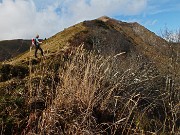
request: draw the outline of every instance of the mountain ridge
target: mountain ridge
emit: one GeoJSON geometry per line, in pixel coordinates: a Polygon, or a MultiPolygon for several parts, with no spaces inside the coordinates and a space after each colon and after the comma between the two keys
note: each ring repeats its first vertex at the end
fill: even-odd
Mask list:
{"type": "Polygon", "coordinates": [[[2,133],[7,134],[104,134],[158,134],[175,134],[180,127],[179,123],[180,119],[178,111],[179,106],[179,88],[180,62],[178,58],[178,50],[174,50],[170,43],[169,43],[144,27],[137,23],[127,23],[104,16],[94,20],[87,20],[72,26],[56,34],[43,42],[42,46],[45,55],[44,57],[34,58],[34,49],[32,48],[24,53],[0,64],[0,119],[0,129],[3,129],[2,133]]]}
{"type": "MultiPolygon", "coordinates": [[[[168,42],[147,29],[143,26],[135,22],[131,23],[124,22],[113,19],[106,16],[104,16],[94,20],[85,21],[72,26],[56,34],[48,39],[43,43],[42,47],[44,51],[47,56],[55,54],[59,52],[63,52],[67,54],[71,50],[73,50],[73,48],[83,44],[86,49],[90,50],[94,50],[105,55],[115,55],[122,52],[126,52],[126,56],[132,53],[136,53],[136,55],[142,55],[152,62],[159,68],[159,71],[163,73],[167,73],[166,66],[171,69],[171,66],[167,63],[172,63],[171,59],[172,55],[177,55],[175,46],[174,49],[168,42]]],[[[13,64],[14,63],[21,63],[22,60],[25,61],[29,59],[29,57],[33,57],[34,54],[32,50],[24,54],[17,58],[12,59],[9,63],[13,64]]]]}

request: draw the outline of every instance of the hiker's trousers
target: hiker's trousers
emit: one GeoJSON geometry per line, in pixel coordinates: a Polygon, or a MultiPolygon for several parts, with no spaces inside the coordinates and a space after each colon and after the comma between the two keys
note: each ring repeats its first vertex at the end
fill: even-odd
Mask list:
{"type": "Polygon", "coordinates": [[[35,46],[35,56],[37,59],[37,51],[40,50],[41,52],[42,57],[43,56],[43,52],[42,48],[38,45],[39,46],[35,46]]]}

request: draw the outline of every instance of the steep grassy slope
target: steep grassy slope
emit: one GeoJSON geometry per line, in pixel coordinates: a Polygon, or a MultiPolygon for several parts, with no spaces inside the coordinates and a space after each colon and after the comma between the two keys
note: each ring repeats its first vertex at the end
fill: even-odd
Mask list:
{"type": "MultiPolygon", "coordinates": [[[[44,51],[46,56],[49,57],[51,55],[55,55],[55,54],[60,52],[67,48],[68,48],[69,43],[68,41],[73,38],[73,36],[80,32],[84,30],[85,28],[82,24],[81,22],[80,24],[78,24],[67,29],[66,29],[63,31],[59,33],[58,33],[50,38],[44,41],[43,42],[42,47],[44,51]]],[[[30,57],[34,58],[34,51],[32,47],[32,50],[26,53],[19,57],[15,57],[11,62],[12,63],[21,63],[21,61],[25,61],[29,60],[30,57]]]]}
{"type": "Polygon", "coordinates": [[[170,47],[169,43],[163,39],[159,37],[142,26],[137,23],[130,23],[118,22],[115,20],[109,20],[111,21],[107,22],[109,25],[113,26],[114,29],[125,34],[127,39],[129,39],[133,42],[137,49],[142,55],[146,56],[157,65],[160,70],[166,72],[167,70],[163,68],[168,68],[169,66],[170,65],[166,65],[171,62],[170,60],[171,56],[174,52],[170,47]]]}
{"type": "Polygon", "coordinates": [[[137,23],[128,23],[122,22],[106,17],[102,17],[91,21],[85,21],[66,29],[43,42],[42,47],[45,53],[45,57],[34,58],[34,51],[33,49],[0,65],[0,125],[1,133],[8,134],[105,134],[165,134],[178,134],[180,117],[179,110],[180,87],[179,84],[179,65],[178,48],[174,49],[167,42],[137,23]]]}

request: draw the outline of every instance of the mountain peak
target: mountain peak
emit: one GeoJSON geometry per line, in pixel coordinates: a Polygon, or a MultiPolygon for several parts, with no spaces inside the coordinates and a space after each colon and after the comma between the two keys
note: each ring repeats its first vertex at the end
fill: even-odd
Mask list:
{"type": "Polygon", "coordinates": [[[107,16],[103,16],[96,19],[99,20],[103,22],[111,21],[120,23],[123,22],[109,17],[107,16]]]}
{"type": "Polygon", "coordinates": [[[96,19],[98,20],[102,20],[100,21],[106,22],[111,19],[111,18],[107,16],[103,16],[98,18],[96,19]]]}

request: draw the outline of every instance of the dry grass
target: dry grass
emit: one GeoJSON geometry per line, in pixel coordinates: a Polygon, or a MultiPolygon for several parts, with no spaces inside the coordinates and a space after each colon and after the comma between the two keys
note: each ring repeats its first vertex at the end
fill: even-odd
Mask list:
{"type": "MultiPolygon", "coordinates": [[[[70,56],[63,69],[59,67],[58,74],[58,81],[52,81],[49,83],[55,85],[47,85],[47,83],[43,83],[44,77],[50,75],[50,79],[54,80],[55,76],[47,67],[42,70],[41,76],[38,85],[34,86],[39,91],[44,90],[48,94],[38,93],[32,96],[41,97],[44,95],[44,100],[46,103],[46,109],[42,111],[38,111],[37,108],[33,111],[29,117],[28,124],[31,127],[24,130],[25,134],[85,134],[89,135],[92,134],[172,134],[178,134],[179,106],[179,93],[177,88],[172,86],[171,79],[169,78],[165,79],[158,74],[151,64],[139,64],[140,57],[136,58],[127,65],[127,61],[123,63],[123,61],[119,60],[116,56],[112,57],[105,57],[87,52],[81,48],[77,50],[70,56]],[[172,97],[173,94],[176,97],[172,97]]],[[[29,85],[30,87],[33,83],[31,81],[29,85]]]]}

